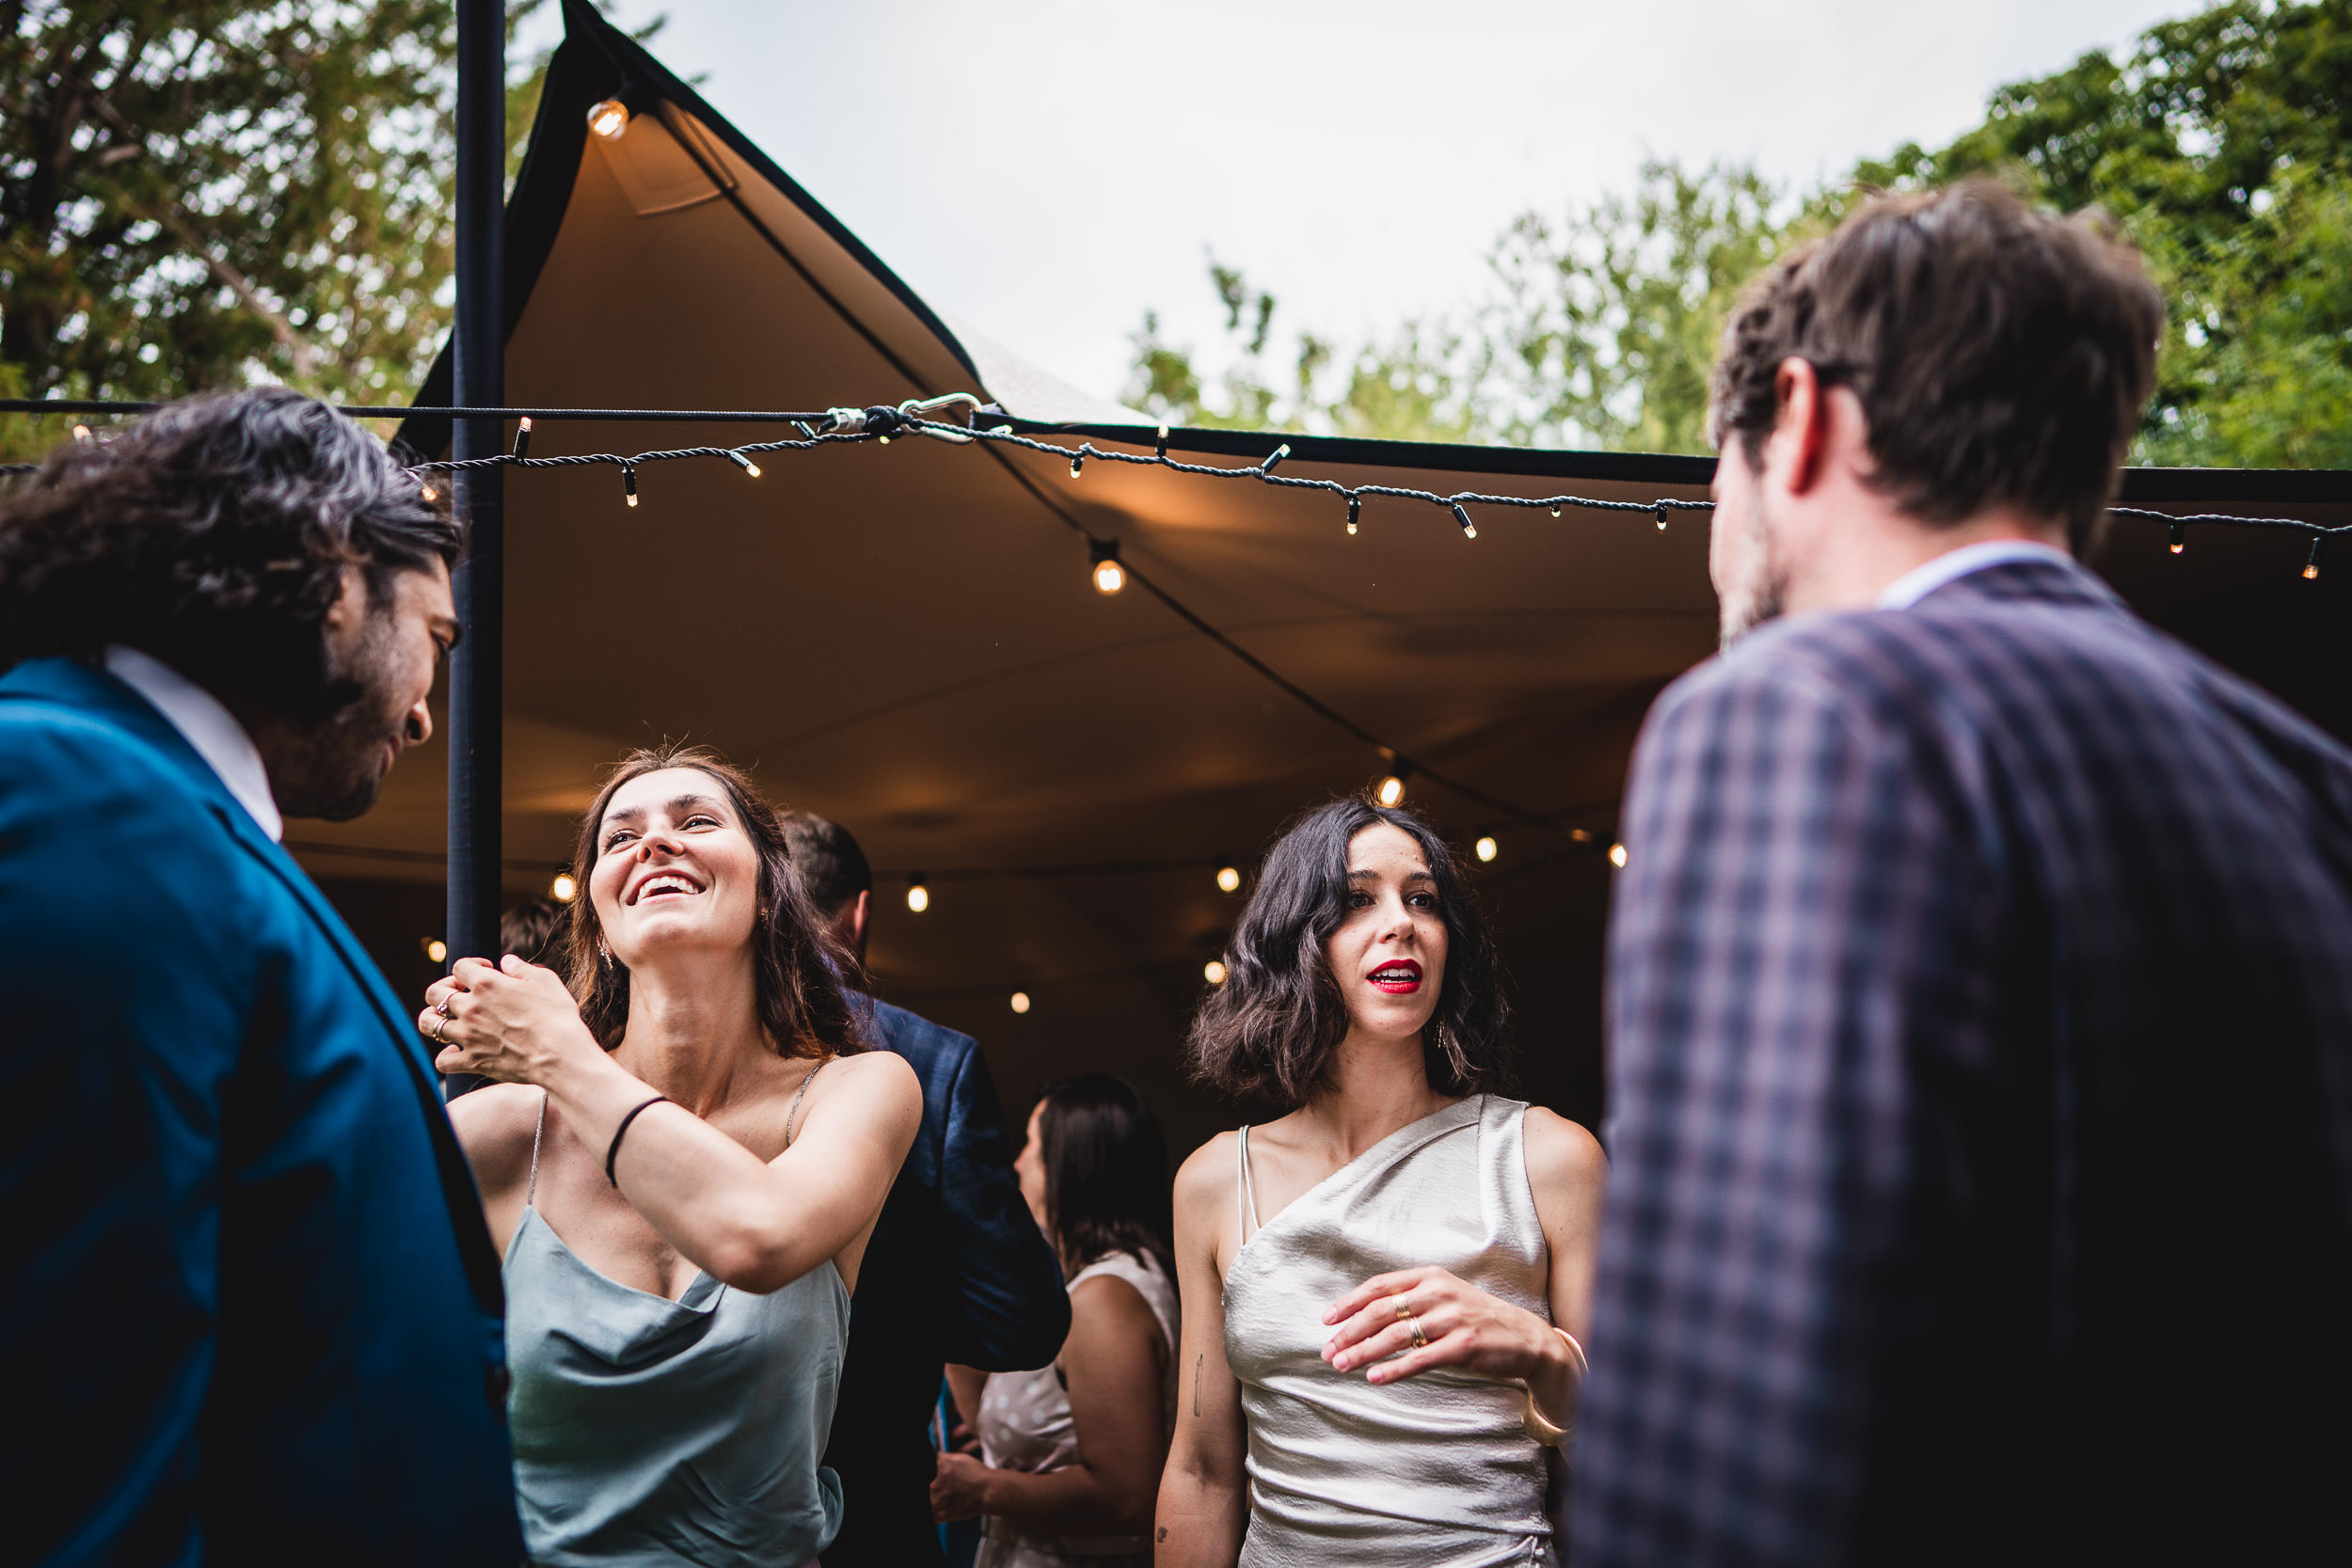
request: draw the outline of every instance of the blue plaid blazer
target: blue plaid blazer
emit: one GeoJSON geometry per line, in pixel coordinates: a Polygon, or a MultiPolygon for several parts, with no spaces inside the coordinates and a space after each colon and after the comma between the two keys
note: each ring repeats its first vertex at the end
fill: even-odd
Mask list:
{"type": "Polygon", "coordinates": [[[2093,575],[2065,562],[1988,566],[1901,610],[1829,614],[1765,628],[1679,681],[1656,705],[1635,753],[1610,933],[1611,1179],[1569,1514],[1574,1566],[2308,1562],[2315,1540],[2352,1552],[2343,1493],[2352,1473],[2352,755],[2278,704],[2135,618],[2093,575]]]}

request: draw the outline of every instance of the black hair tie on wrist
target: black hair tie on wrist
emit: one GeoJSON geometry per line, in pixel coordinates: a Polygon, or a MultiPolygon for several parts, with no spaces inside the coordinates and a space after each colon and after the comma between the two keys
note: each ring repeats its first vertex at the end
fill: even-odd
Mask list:
{"type": "Polygon", "coordinates": [[[616,1157],[624,1136],[634,1119],[644,1111],[658,1103],[670,1102],[669,1097],[658,1094],[637,1105],[623,1117],[610,1144],[605,1166],[609,1183],[617,1188],[617,1180],[614,1168],[616,1157]]]}

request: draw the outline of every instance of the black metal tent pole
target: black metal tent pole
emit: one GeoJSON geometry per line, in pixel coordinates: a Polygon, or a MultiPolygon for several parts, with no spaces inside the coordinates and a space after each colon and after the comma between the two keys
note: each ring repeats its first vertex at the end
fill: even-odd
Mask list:
{"type": "MultiPolygon", "coordinates": [[[[449,957],[495,957],[501,866],[502,589],[503,585],[502,467],[460,472],[454,498],[470,529],[470,546],[454,580],[455,607],[464,632],[450,666],[446,939],[449,957]]],[[[457,0],[457,60],[454,382],[459,407],[497,407],[503,404],[502,235],[505,147],[504,12],[502,0],[457,0]]],[[[454,458],[491,456],[502,449],[502,421],[470,417],[453,424],[454,458]]],[[[455,1077],[445,1085],[453,1096],[475,1085],[471,1077],[455,1077]]]]}

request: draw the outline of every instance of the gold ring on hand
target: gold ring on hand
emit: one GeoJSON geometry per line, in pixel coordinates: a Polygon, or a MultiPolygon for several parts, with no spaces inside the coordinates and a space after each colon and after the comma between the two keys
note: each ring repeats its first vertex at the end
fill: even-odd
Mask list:
{"type": "Polygon", "coordinates": [[[429,1037],[437,1044],[447,1044],[443,1032],[450,1018],[446,1010],[439,1010],[439,1015],[429,1037]]]}
{"type": "Polygon", "coordinates": [[[1407,1308],[1400,1308],[1402,1317],[1410,1328],[1412,1335],[1412,1342],[1415,1349],[1425,1348],[1428,1342],[1416,1315],[1407,1308]]]}

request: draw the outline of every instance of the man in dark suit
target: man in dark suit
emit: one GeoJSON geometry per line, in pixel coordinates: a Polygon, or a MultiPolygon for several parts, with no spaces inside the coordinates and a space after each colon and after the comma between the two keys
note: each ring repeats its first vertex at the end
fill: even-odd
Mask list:
{"type": "Polygon", "coordinates": [[[10,1479],[10,1561],[142,1565],[338,1563],[506,1568],[521,1559],[506,1434],[499,1263],[415,1028],[350,931],[278,842],[283,815],[348,818],[367,810],[398,752],[430,733],[425,701],[439,656],[456,637],[448,576],[463,534],[360,427],[307,398],[276,389],[183,402],[112,440],[66,449],[0,502],[0,1373],[10,1401],[0,1467],[10,1479]]]}
{"type": "Polygon", "coordinates": [[[1610,938],[1613,1168],[1569,1513],[1577,1566],[2316,1562],[2346,1549],[2341,1490],[2352,1452],[2352,755],[2279,704],[2137,620],[2078,560],[2094,539],[2153,375],[2162,305],[2129,250],[1983,184],[1873,202],[1817,247],[1774,266],[1736,312],[1715,376],[1718,467],[1711,572],[1723,602],[1726,651],[1674,685],[1651,713],[1632,767],[1610,938]]]}
{"type": "MultiPolygon", "coordinates": [[[[924,1086],[924,1122],[882,1212],[861,1268],[836,1412],[824,1463],[840,1476],[846,1503],[842,1533],[824,1554],[827,1568],[893,1568],[943,1560],[928,1495],[936,1465],[929,1429],[948,1360],[993,1372],[1041,1368],[1059,1353],[1071,1321],[1061,1267],[1026,1207],[1012,1173],[995,1093],[977,1041],[895,1006],[861,996],[872,1042],[908,1059],[924,1086]]],[[[854,837],[827,818],[797,811],[785,816],[791,858],[818,909],[828,912],[846,947],[863,956],[871,899],[871,869],[854,837]]]]}

